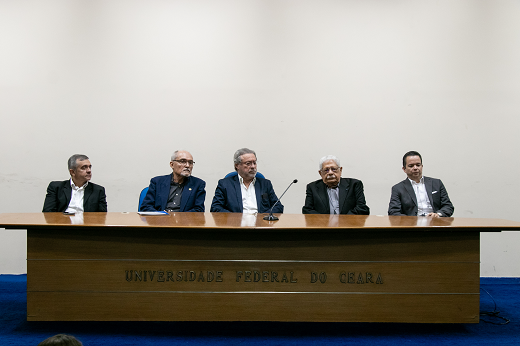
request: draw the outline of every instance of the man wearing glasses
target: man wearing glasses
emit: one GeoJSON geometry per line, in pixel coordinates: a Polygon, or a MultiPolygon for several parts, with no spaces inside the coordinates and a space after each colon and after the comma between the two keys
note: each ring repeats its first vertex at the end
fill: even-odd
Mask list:
{"type": "Polygon", "coordinates": [[[331,154],[320,159],[319,172],[321,179],[307,185],[305,205],[302,209],[303,214],[345,214],[368,215],[370,210],[366,203],[364,193],[363,185],[361,181],[353,178],[341,178],[342,169],[339,159],[331,154]]]}
{"type": "MultiPolygon", "coordinates": [[[[251,149],[243,148],[236,151],[234,155],[234,167],[238,174],[219,180],[212,203],[210,212],[224,212],[247,213],[251,214],[258,213],[268,213],[278,199],[269,180],[256,176],[257,170],[257,162],[256,153],[251,149]]],[[[273,209],[273,213],[283,213],[283,206],[279,201],[273,209]]]]}
{"type": "Polygon", "coordinates": [[[159,176],[151,179],[148,191],[142,203],[140,211],[157,211],[180,212],[205,212],[204,202],[206,193],[204,181],[191,175],[195,163],[191,154],[187,151],[177,150],[172,154],[170,165],[173,171],[171,175],[159,176]]]}

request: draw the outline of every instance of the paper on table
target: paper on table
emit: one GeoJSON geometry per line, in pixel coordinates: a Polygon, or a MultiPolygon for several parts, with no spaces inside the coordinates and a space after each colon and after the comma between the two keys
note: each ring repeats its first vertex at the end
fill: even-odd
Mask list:
{"type": "Polygon", "coordinates": [[[167,212],[163,211],[155,211],[151,212],[138,212],[139,215],[149,216],[160,215],[170,215],[167,212]]]}

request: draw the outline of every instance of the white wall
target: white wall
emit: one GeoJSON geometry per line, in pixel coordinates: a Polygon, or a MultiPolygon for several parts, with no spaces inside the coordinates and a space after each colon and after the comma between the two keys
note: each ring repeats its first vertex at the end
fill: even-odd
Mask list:
{"type": "MultiPolygon", "coordinates": [[[[386,214],[391,186],[406,177],[401,170],[401,157],[408,149],[423,153],[425,175],[442,178],[454,203],[456,217],[500,218],[520,221],[517,208],[519,162],[517,154],[520,101],[520,2],[515,0],[401,1],[352,0],[288,1],[199,0],[187,1],[0,0],[0,212],[40,212],[48,182],[67,178],[66,159],[75,152],[89,155],[93,164],[93,181],[106,187],[110,211],[136,211],[137,195],[153,175],[169,174],[169,157],[175,149],[189,149],[196,160],[194,174],[207,182],[207,210],[218,179],[233,169],[232,154],[242,146],[258,151],[259,171],[271,179],[279,195],[294,177],[300,180],[283,199],[287,213],[301,213],[307,183],[318,178],[318,159],[330,153],[341,157],[344,175],[362,180],[371,214],[386,214]]],[[[520,233],[482,234],[482,276],[520,276],[520,233]]],[[[26,269],[22,259],[6,265],[24,251],[23,233],[0,232],[0,273],[22,272],[26,269]]]]}

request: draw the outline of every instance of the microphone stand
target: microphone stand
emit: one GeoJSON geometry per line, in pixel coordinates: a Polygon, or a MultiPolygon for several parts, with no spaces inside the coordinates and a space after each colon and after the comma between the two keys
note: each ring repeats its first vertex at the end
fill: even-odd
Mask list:
{"type": "Polygon", "coordinates": [[[275,221],[279,220],[279,218],[273,215],[273,209],[287,191],[292,185],[293,184],[298,182],[297,178],[296,180],[295,178],[293,181],[283,193],[277,200],[270,210],[269,215],[264,217],[263,219],[269,221],[275,221]]]}

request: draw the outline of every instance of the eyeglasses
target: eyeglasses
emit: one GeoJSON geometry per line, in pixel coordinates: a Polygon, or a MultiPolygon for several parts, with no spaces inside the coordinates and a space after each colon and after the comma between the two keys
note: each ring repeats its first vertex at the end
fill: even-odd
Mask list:
{"type": "Polygon", "coordinates": [[[246,162],[242,162],[241,164],[245,165],[247,167],[255,166],[257,165],[257,161],[250,161],[246,162]]]}
{"type": "Polygon", "coordinates": [[[180,160],[172,160],[173,162],[177,162],[182,165],[185,165],[192,166],[196,163],[192,160],[187,160],[184,159],[180,160]]]}
{"type": "Polygon", "coordinates": [[[324,173],[328,173],[330,171],[334,173],[336,173],[339,169],[339,167],[329,167],[331,168],[327,168],[320,170],[324,173]]]}

